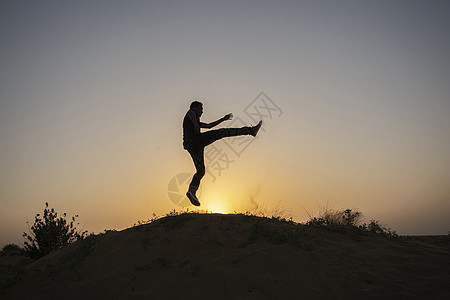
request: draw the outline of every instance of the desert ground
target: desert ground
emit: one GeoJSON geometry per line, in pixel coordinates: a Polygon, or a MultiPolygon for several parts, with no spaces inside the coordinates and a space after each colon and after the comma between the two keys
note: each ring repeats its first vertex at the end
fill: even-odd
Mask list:
{"type": "Polygon", "coordinates": [[[147,224],[132,227],[122,231],[108,231],[102,234],[93,235],[36,260],[16,255],[5,255],[0,258],[0,299],[144,299],[450,299],[450,236],[391,236],[354,230],[331,230],[327,228],[299,224],[274,218],[269,218],[238,214],[196,214],[190,213],[164,217],[147,224]]]}

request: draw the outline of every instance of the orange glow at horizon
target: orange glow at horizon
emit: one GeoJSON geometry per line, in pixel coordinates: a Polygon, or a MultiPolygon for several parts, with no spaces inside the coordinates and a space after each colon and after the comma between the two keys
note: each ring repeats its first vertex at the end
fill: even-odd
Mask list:
{"type": "Polygon", "coordinates": [[[222,214],[231,213],[230,209],[229,204],[225,199],[224,195],[220,195],[217,191],[206,190],[203,194],[201,198],[202,204],[201,206],[208,211],[212,213],[218,213],[222,214]]]}

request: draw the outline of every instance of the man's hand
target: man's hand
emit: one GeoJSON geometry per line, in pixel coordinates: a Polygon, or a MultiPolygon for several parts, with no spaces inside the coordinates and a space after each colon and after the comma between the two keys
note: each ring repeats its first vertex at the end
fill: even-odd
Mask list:
{"type": "Polygon", "coordinates": [[[224,120],[231,120],[233,118],[233,114],[231,113],[228,114],[223,117],[224,120]]]}

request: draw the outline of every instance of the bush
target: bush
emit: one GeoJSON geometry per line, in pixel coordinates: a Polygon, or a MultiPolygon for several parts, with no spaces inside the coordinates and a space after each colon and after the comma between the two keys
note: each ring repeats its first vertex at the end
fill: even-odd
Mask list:
{"type": "Polygon", "coordinates": [[[396,232],[380,224],[380,222],[376,220],[371,220],[369,224],[368,225],[364,224],[361,227],[362,229],[379,234],[390,236],[398,236],[396,232]]]}
{"type": "Polygon", "coordinates": [[[22,236],[28,240],[24,242],[25,245],[24,250],[26,254],[33,258],[39,258],[46,255],[51,252],[85,237],[88,231],[81,232],[81,233],[76,230],[74,223],[78,215],[72,217],[70,223],[66,220],[66,214],[64,213],[62,217],[58,217],[58,215],[53,208],[51,209],[48,208],[48,203],[45,203],[43,218],[38,213],[35,217],[34,225],[31,227],[30,234],[24,233],[22,236]]]}
{"type": "Polygon", "coordinates": [[[328,227],[333,226],[358,226],[359,223],[362,216],[360,212],[354,212],[350,209],[347,209],[343,211],[336,211],[324,210],[320,216],[312,218],[306,223],[307,225],[320,226],[328,227]]]}
{"type": "Polygon", "coordinates": [[[388,236],[398,236],[396,232],[380,224],[380,222],[375,220],[371,220],[369,224],[364,223],[360,226],[361,222],[362,214],[359,212],[348,209],[341,211],[333,211],[325,209],[319,217],[314,217],[307,221],[305,225],[325,227],[330,230],[344,232],[353,235],[357,233],[371,232],[388,236]]]}
{"type": "Polygon", "coordinates": [[[0,256],[9,255],[22,255],[24,250],[17,245],[15,244],[6,244],[2,249],[0,253],[0,256]]]}

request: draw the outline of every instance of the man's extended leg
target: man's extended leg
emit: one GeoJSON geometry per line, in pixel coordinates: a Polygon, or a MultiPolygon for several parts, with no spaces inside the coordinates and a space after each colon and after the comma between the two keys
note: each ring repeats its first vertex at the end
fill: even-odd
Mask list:
{"type": "Polygon", "coordinates": [[[261,122],[256,126],[251,127],[231,128],[224,128],[213,130],[208,131],[200,134],[202,146],[206,146],[216,141],[225,137],[229,137],[245,135],[249,135],[256,136],[258,131],[261,126],[262,122],[261,122]]]}
{"type": "Polygon", "coordinates": [[[200,184],[200,180],[202,179],[205,174],[204,153],[204,148],[199,148],[201,149],[191,150],[189,152],[192,158],[196,169],[196,173],[195,173],[189,186],[189,189],[187,195],[193,205],[199,206],[200,204],[196,196],[196,192],[198,189],[200,184]]]}

